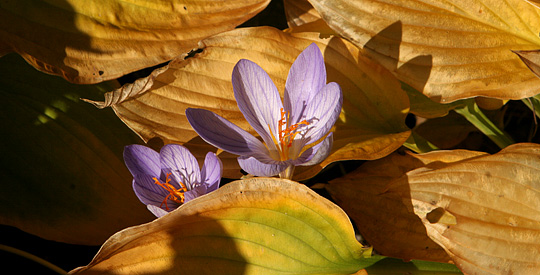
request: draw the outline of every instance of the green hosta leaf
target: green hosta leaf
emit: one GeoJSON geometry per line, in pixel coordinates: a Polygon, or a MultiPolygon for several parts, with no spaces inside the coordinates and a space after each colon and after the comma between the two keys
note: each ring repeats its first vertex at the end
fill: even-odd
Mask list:
{"type": "Polygon", "coordinates": [[[189,0],[185,1],[175,0],[150,1],[142,0],[65,0],[61,1],[41,0],[0,1],[0,54],[11,51],[19,53],[31,64],[42,71],[59,75],[75,83],[94,83],[117,78],[130,72],[162,63],[187,52],[196,47],[199,40],[217,33],[233,29],[259,12],[271,1],[267,0],[189,0]]]}
{"type": "Polygon", "coordinates": [[[4,134],[0,138],[0,159],[2,190],[0,194],[0,223],[14,226],[43,238],[72,243],[98,245],[119,229],[150,220],[152,216],[138,200],[131,189],[131,176],[121,159],[124,145],[141,141],[117,119],[111,110],[100,111],[78,99],[82,96],[99,96],[114,86],[107,83],[94,86],[79,86],[71,84],[60,78],[38,72],[16,55],[8,55],[0,59],[0,96],[3,106],[0,111],[0,126],[4,134]]]}
{"type": "Polygon", "coordinates": [[[232,182],[209,194],[191,201],[165,216],[150,223],[126,229],[112,236],[103,246],[92,262],[88,266],[72,271],[72,274],[98,274],[103,273],[126,274],[341,274],[351,274],[372,263],[363,261],[364,248],[356,241],[351,223],[345,213],[334,204],[320,196],[305,186],[292,181],[273,178],[254,178],[232,182]]]}
{"type": "Polygon", "coordinates": [[[369,55],[395,74],[402,81],[412,86],[436,102],[446,103],[461,99],[479,96],[492,97],[502,99],[521,99],[537,94],[540,82],[511,50],[531,50],[540,48],[540,9],[524,0],[459,0],[449,1],[427,0],[406,0],[400,1],[378,0],[310,0],[310,2],[332,29],[364,50],[369,55]]]}

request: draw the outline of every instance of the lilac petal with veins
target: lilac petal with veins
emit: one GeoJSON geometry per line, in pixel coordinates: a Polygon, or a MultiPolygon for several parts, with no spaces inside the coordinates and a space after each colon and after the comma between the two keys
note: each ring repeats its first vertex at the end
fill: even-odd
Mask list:
{"type": "Polygon", "coordinates": [[[290,123],[295,124],[300,121],[307,105],[312,100],[313,96],[323,88],[326,84],[326,71],[323,57],[319,49],[316,44],[312,43],[297,57],[290,69],[288,75],[286,82],[283,103],[285,110],[290,111],[290,123]]]}
{"type": "Polygon", "coordinates": [[[159,153],[145,146],[141,145],[133,144],[135,145],[129,145],[124,148],[123,156],[125,164],[132,175],[143,174],[159,176],[161,170],[159,153]]]}

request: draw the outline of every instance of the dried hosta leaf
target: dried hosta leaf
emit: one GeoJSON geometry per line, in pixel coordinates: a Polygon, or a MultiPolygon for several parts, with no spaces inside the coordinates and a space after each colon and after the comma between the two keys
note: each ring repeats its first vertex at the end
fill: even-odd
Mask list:
{"type": "Polygon", "coordinates": [[[465,98],[483,96],[504,99],[519,99],[533,96],[539,92],[540,80],[534,76],[511,50],[530,50],[540,48],[540,9],[522,0],[462,0],[452,1],[418,0],[393,1],[385,0],[361,0],[357,1],[339,0],[309,0],[326,22],[337,32],[357,45],[395,74],[402,81],[421,91],[434,101],[446,103],[465,98]]]}
{"type": "Polygon", "coordinates": [[[440,118],[429,119],[414,128],[415,132],[433,144],[440,149],[448,149],[458,145],[459,144],[464,141],[471,132],[477,131],[479,130],[462,116],[454,112],[452,112],[445,116],[440,118]]]}
{"type": "Polygon", "coordinates": [[[534,5],[540,8],[540,1],[538,0],[524,0],[532,4],[533,5],[534,5]]]}
{"type": "Polygon", "coordinates": [[[284,0],[284,7],[287,18],[287,20],[289,27],[294,27],[302,25],[316,21],[321,19],[321,16],[319,14],[307,0],[284,0]]]}
{"type": "Polygon", "coordinates": [[[410,102],[410,111],[411,113],[424,118],[436,118],[445,116],[452,110],[456,108],[465,106],[464,100],[455,101],[450,103],[446,103],[446,104],[435,102],[423,94],[409,86],[404,83],[403,88],[406,92],[409,98],[410,102]]]}
{"type": "Polygon", "coordinates": [[[169,214],[150,223],[126,229],[114,235],[106,242],[93,260],[88,266],[71,271],[75,274],[255,274],[351,274],[368,265],[362,261],[364,250],[354,237],[354,231],[346,214],[334,204],[320,196],[305,186],[292,181],[272,178],[253,178],[233,182],[207,195],[188,202],[169,214]]]}
{"type": "Polygon", "coordinates": [[[111,110],[102,111],[78,100],[82,96],[100,96],[105,91],[114,87],[108,83],[80,86],[71,84],[60,78],[38,72],[17,55],[11,54],[0,59],[0,96],[3,106],[0,110],[0,128],[5,132],[0,137],[0,180],[2,187],[0,194],[0,223],[14,226],[45,239],[77,244],[98,245],[115,232],[123,228],[151,220],[153,216],[134,194],[131,185],[132,177],[122,161],[123,148],[126,144],[141,142],[128,128],[117,119],[111,110]]]}
{"type": "Polygon", "coordinates": [[[73,83],[94,83],[117,78],[130,72],[162,63],[187,52],[196,47],[199,40],[217,33],[232,29],[261,11],[270,0],[212,0],[208,1],[196,0],[181,1],[177,0],[152,1],[138,0],[127,1],[113,0],[101,0],[97,1],[79,0],[52,1],[48,0],[19,0],[17,1],[1,1],[0,6],[0,45],[0,52],[6,52],[8,48],[24,57],[32,65],[45,72],[62,76],[73,83]]]}
{"type": "Polygon", "coordinates": [[[536,76],[540,77],[540,50],[531,50],[527,51],[514,51],[525,64],[536,76]]]}
{"type": "MultiPolygon", "coordinates": [[[[509,146],[496,154],[478,157],[451,164],[441,164],[437,167],[427,167],[414,170],[392,184],[389,188],[389,192],[401,195],[405,204],[421,219],[429,236],[446,250],[456,264],[464,273],[473,274],[536,274],[540,267],[540,145],[527,143],[509,146]]],[[[443,158],[445,152],[440,152],[443,158]]]]}
{"type": "Polygon", "coordinates": [[[438,165],[438,161],[453,162],[473,157],[477,157],[479,153],[464,151],[457,151],[444,155],[445,159],[438,157],[441,153],[437,151],[422,155],[421,159],[409,154],[405,155],[394,153],[382,159],[368,162],[355,171],[342,178],[334,180],[326,187],[334,199],[355,222],[361,234],[376,250],[384,255],[405,259],[418,259],[445,262],[451,261],[447,253],[427,236],[426,230],[419,219],[405,207],[399,195],[392,193],[385,193],[387,187],[390,182],[400,177],[408,171],[427,165],[438,165]]]}
{"type": "Polygon", "coordinates": [[[497,110],[503,107],[508,101],[509,100],[503,100],[494,98],[480,97],[475,97],[474,99],[476,104],[482,109],[487,110],[497,110]]]}
{"type": "MultiPolygon", "coordinates": [[[[396,78],[378,64],[363,56],[355,46],[339,38],[321,39],[318,33],[302,33],[288,34],[273,28],[262,27],[239,29],[217,35],[201,41],[202,53],[185,60],[174,60],[166,70],[153,78],[153,85],[146,85],[148,79],[143,80],[140,91],[134,91],[132,86],[124,87],[109,94],[105,98],[115,99],[106,104],[94,103],[102,107],[110,105],[124,122],[146,141],[156,137],[162,139],[164,143],[181,143],[188,147],[198,158],[203,158],[207,151],[216,151],[213,147],[205,143],[192,129],[185,116],[185,108],[190,107],[204,108],[215,112],[250,132],[255,133],[238,109],[233,93],[231,78],[233,66],[241,59],[252,60],[268,72],[281,93],[284,91],[284,86],[289,69],[298,54],[313,42],[317,43],[323,53],[327,68],[328,80],[341,84],[344,96],[343,111],[335,129],[333,152],[323,163],[308,169],[298,169],[298,178],[307,178],[313,176],[325,166],[334,161],[349,159],[375,159],[385,156],[401,146],[410,133],[404,122],[409,109],[408,98],[401,88],[396,78]]],[[[224,166],[224,177],[235,178],[241,176],[235,155],[220,153],[224,166]]]]}

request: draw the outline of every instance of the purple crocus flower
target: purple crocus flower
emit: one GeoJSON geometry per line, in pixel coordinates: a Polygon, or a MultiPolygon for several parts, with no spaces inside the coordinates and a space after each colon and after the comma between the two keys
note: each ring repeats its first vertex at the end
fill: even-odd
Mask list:
{"type": "Polygon", "coordinates": [[[187,148],[177,144],[169,144],[162,147],[159,153],[145,146],[139,145],[130,145],[125,147],[124,152],[124,160],[127,167],[133,176],[133,188],[137,196],[155,216],[160,217],[177,208],[182,204],[195,198],[216,190],[219,186],[222,173],[222,164],[220,159],[212,152],[207,153],[204,163],[201,170],[199,170],[199,165],[195,157],[191,154],[187,148]]]}
{"type": "Polygon", "coordinates": [[[276,87],[266,72],[254,62],[247,60],[239,60],[232,73],[232,80],[234,95],[240,110],[248,122],[261,137],[262,141],[224,118],[208,110],[191,108],[186,109],[186,115],[193,129],[207,142],[223,150],[241,156],[237,159],[242,169],[255,176],[273,176],[278,174],[283,178],[291,178],[295,166],[304,166],[318,164],[327,157],[330,151],[333,139],[330,131],[340,114],[342,103],[342,94],[340,86],[333,82],[326,85],[326,72],[323,57],[316,44],[310,44],[298,57],[290,69],[286,83],[283,102],[276,87]]]}

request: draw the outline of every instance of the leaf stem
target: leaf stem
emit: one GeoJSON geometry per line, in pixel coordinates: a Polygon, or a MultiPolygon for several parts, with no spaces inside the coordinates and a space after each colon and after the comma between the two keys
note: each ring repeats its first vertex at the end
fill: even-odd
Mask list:
{"type": "Polygon", "coordinates": [[[65,275],[68,273],[59,267],[45,260],[27,252],[17,249],[13,247],[2,245],[0,243],[0,250],[2,250],[19,256],[23,257],[40,264],[46,267],[59,274],[65,275]]]}
{"type": "Polygon", "coordinates": [[[439,148],[421,136],[413,130],[408,138],[403,145],[404,146],[409,149],[417,153],[426,153],[431,151],[438,150],[439,148]]]}
{"type": "Polygon", "coordinates": [[[502,149],[514,143],[513,139],[506,133],[502,130],[497,127],[480,109],[474,100],[465,100],[465,106],[458,108],[454,109],[455,112],[461,115],[465,118],[472,124],[489,138],[502,149]]]}

